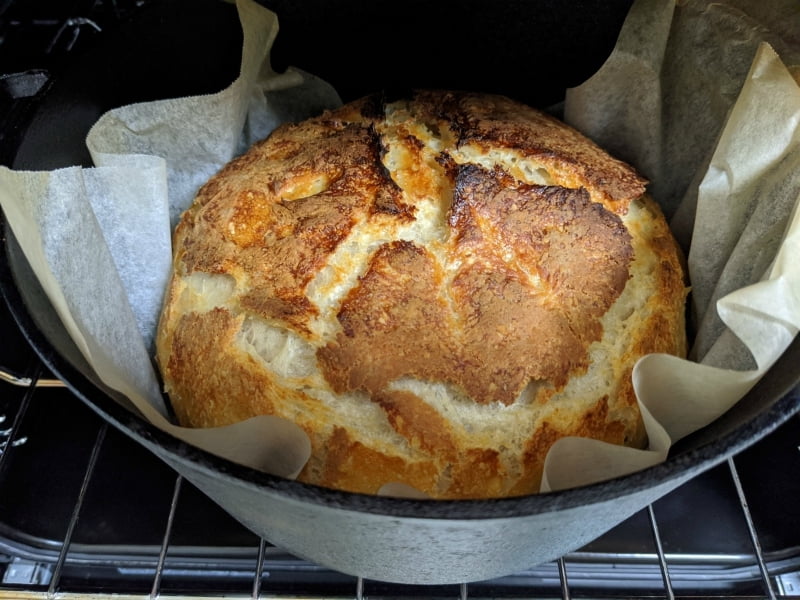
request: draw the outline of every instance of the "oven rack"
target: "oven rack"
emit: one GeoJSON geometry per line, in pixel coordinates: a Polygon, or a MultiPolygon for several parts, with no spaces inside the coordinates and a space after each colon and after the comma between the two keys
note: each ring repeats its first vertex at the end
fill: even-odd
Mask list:
{"type": "MultiPolygon", "coordinates": [[[[220,544],[220,531],[207,531],[208,543],[195,531],[187,536],[186,530],[208,522],[210,528],[241,529],[189,483],[100,418],[54,379],[35,358],[24,369],[3,368],[5,382],[0,382],[0,428],[0,598],[91,598],[112,595],[116,598],[214,598],[223,597],[304,599],[331,598],[380,599],[399,598],[506,599],[520,598],[800,598],[800,534],[797,546],[764,550],[734,458],[714,470],[714,478],[725,477],[734,491],[749,547],[736,552],[688,552],[666,548],[663,539],[673,525],[661,523],[662,499],[616,528],[636,529],[642,546],[635,551],[616,551],[598,543],[519,573],[489,581],[449,586],[410,586],[373,581],[338,573],[298,558],[243,530],[220,544]],[[32,498],[46,488],[32,482],[30,496],[22,488],[26,477],[17,473],[50,418],[60,427],[74,428],[76,436],[61,435],[51,443],[81,446],[75,481],[54,481],[49,493],[65,495],[71,505],[63,512],[62,535],[47,540],[27,533],[9,519],[7,498],[32,498]],[[104,518],[96,510],[113,506],[117,495],[109,488],[107,471],[131,469],[130,464],[109,465],[108,455],[144,463],[137,475],[152,473],[152,495],[158,498],[155,520],[161,523],[158,538],[150,543],[107,541],[95,531],[104,518]]],[[[669,496],[687,494],[677,502],[691,507],[692,481],[669,496]]],[[[720,518],[719,527],[732,526],[720,518]]],[[[798,530],[797,521],[785,524],[798,530]]]]}

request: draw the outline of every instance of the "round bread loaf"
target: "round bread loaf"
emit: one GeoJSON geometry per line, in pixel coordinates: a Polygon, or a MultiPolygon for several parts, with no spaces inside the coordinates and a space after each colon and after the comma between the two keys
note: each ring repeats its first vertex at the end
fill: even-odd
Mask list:
{"type": "Polygon", "coordinates": [[[631,383],[631,369],[638,358],[651,352],[685,353],[684,303],[687,292],[680,252],[659,209],[645,194],[645,181],[633,170],[557,119],[501,96],[418,90],[406,98],[367,97],[299,124],[286,124],[222,169],[200,191],[174,232],[174,269],[159,328],[156,350],[166,389],[180,424],[192,427],[222,426],[265,413],[293,420],[310,435],[313,455],[299,477],[303,482],[373,494],[389,482],[403,483],[436,498],[496,497],[538,492],[545,454],[561,436],[584,436],[637,447],[647,441],[631,383]]]}

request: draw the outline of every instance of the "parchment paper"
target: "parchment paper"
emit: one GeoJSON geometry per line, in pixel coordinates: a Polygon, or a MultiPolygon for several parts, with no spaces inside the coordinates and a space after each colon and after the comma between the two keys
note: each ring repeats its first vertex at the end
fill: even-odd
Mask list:
{"type": "MultiPolygon", "coordinates": [[[[549,455],[543,489],[565,488],[618,475],[663,461],[672,442],[711,421],[738,400],[772,364],[795,335],[800,324],[800,273],[790,257],[798,251],[798,121],[800,102],[798,88],[784,64],[796,65],[789,27],[778,31],[738,6],[694,1],[678,8],[668,0],[640,0],[634,5],[612,57],[590,81],[568,93],[564,117],[611,151],[635,165],[654,182],[649,189],[664,208],[688,251],[698,334],[691,360],[649,355],[635,367],[634,382],[646,420],[650,442],[648,450],[631,450],[585,440],[561,440],[549,455]],[[712,76],[702,78],[690,65],[702,66],[712,76]],[[782,51],[783,61],[763,40],[782,51]]],[[[301,71],[272,72],[268,53],[278,29],[275,15],[250,0],[236,1],[245,36],[240,77],[219,94],[139,104],[110,111],[95,124],[86,141],[96,166],[35,173],[0,169],[0,203],[23,250],[70,334],[104,383],[129,398],[145,418],[179,438],[240,463],[288,477],[296,476],[309,456],[309,441],[298,427],[281,420],[263,416],[226,428],[203,430],[179,428],[169,421],[152,363],[153,337],[171,260],[170,233],[180,213],[189,205],[197,188],[230,159],[283,121],[302,119],[339,104],[338,95],[324,82],[301,71]]]]}
{"type": "MultiPolygon", "coordinates": [[[[635,450],[572,437],[558,441],[548,453],[542,490],[561,489],[626,474],[664,461],[672,443],[712,422],[742,398],[786,349],[800,329],[800,227],[796,209],[800,195],[800,87],[772,46],[780,48],[791,66],[799,64],[796,40],[785,40],[767,25],[755,3],[686,2],[678,6],[667,0],[637,0],[626,21],[614,51],[600,71],[581,86],[567,92],[565,120],[638,168],[653,181],[648,190],[672,219],[671,227],[688,252],[692,310],[691,327],[696,333],[689,361],[666,355],[647,355],[636,364],[632,378],[650,441],[647,450],[635,450]]],[[[800,4],[786,2],[770,4],[769,23],[782,23],[793,36],[800,23],[800,4]]]]}
{"type": "Polygon", "coordinates": [[[155,331],[171,264],[171,231],[180,213],[189,205],[198,187],[234,156],[283,121],[305,118],[340,103],[337,93],[323,81],[301,71],[273,72],[269,63],[269,50],[279,27],[274,14],[247,0],[237,5],[244,36],[240,76],[219,94],[159,101],[123,107],[104,114],[89,132],[86,142],[96,166],[89,169],[75,167],[47,172],[18,172],[0,168],[0,203],[21,247],[71,337],[103,383],[127,397],[145,419],[182,440],[239,463],[286,477],[295,477],[310,456],[310,443],[305,433],[291,422],[272,417],[259,417],[223,428],[191,429],[174,426],[164,405],[153,361],[155,331]]]}

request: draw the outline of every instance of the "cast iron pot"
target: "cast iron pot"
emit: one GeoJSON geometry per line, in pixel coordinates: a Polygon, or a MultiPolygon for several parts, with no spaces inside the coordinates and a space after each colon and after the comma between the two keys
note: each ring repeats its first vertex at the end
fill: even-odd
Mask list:
{"type": "MultiPolygon", "coordinates": [[[[156,454],[255,533],[299,556],[346,573],[379,580],[416,584],[443,584],[483,580],[525,569],[579,548],[670,491],[765,436],[800,409],[800,342],[796,341],[764,379],[742,401],[714,423],[676,444],[666,462],[626,477],[566,491],[506,499],[470,501],[428,501],[378,497],[334,491],[271,476],[234,464],[181,442],[141,420],[100,383],[69,338],[35,278],[5,220],[0,250],[0,289],[16,321],[39,356],[72,391],[102,417],[156,454]]],[[[436,3],[406,2],[404,15],[382,2],[356,8],[345,2],[270,3],[282,20],[273,60],[279,69],[284,56],[293,56],[292,63],[329,80],[347,100],[384,87],[456,87],[505,93],[542,107],[559,101],[566,87],[577,84],[599,67],[612,47],[628,4],[600,1],[565,5],[559,2],[527,3],[436,3]],[[522,60],[542,65],[540,82],[513,76],[522,60]],[[337,57],[359,68],[340,72],[337,57]]],[[[90,126],[106,110],[130,102],[217,91],[234,79],[239,64],[240,32],[233,6],[214,0],[153,4],[132,21],[102,37],[100,44],[50,77],[7,127],[4,163],[18,169],[42,169],[91,164],[83,141],[90,126]]],[[[19,81],[31,76],[34,89],[42,74],[21,74],[19,81]]]]}

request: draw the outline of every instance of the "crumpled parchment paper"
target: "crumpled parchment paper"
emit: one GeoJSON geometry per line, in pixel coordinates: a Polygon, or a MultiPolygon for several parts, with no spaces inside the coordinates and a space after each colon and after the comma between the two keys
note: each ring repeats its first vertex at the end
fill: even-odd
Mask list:
{"type": "MultiPolygon", "coordinates": [[[[665,0],[639,0],[632,7],[611,57],[591,79],[566,94],[565,120],[637,168],[654,182],[647,188],[671,219],[672,230],[687,251],[691,289],[691,327],[696,331],[689,361],[666,355],[647,355],[636,364],[632,377],[650,443],[646,450],[623,448],[590,440],[571,438],[558,441],[548,454],[542,490],[561,489],[630,473],[665,460],[672,443],[717,419],[747,393],[787,348],[800,328],[800,263],[800,218],[796,215],[800,189],[800,89],[785,62],[800,66],[800,46],[768,27],[769,23],[800,26],[800,10],[795,2],[778,2],[767,11],[745,2],[718,3],[705,1],[676,3],[665,0]]],[[[789,25],[785,36],[796,35],[789,25]]]]}
{"type": "Polygon", "coordinates": [[[96,167],[87,169],[77,167],[45,172],[18,172],[0,168],[0,204],[21,247],[71,337],[103,383],[127,397],[145,419],[182,440],[239,463],[282,476],[295,477],[310,456],[310,442],[302,430],[290,422],[274,417],[258,417],[227,427],[203,429],[181,428],[170,422],[153,362],[155,332],[171,263],[171,231],[181,212],[189,205],[198,187],[234,156],[284,121],[304,118],[341,103],[335,91],[323,81],[295,69],[276,74],[269,66],[269,51],[279,28],[275,15],[249,0],[237,4],[244,37],[240,75],[229,87],[216,94],[158,101],[121,107],[103,115],[88,134],[86,141],[96,167]]]}
{"type": "MultiPolygon", "coordinates": [[[[697,337],[689,360],[652,354],[638,362],[633,375],[650,439],[648,449],[636,450],[573,438],[559,441],[548,456],[543,490],[571,487],[631,472],[664,460],[672,442],[714,420],[748,391],[790,343],[800,326],[800,270],[795,259],[800,246],[796,209],[800,186],[800,92],[792,76],[798,47],[785,18],[798,17],[793,5],[783,1],[781,18],[770,11],[748,12],[748,2],[690,2],[677,6],[669,0],[636,0],[610,59],[593,78],[566,95],[565,119],[652,179],[650,191],[663,207],[688,253],[697,337]]],[[[0,203],[19,243],[67,329],[104,384],[128,397],[145,419],[181,439],[239,463],[287,477],[295,477],[309,456],[309,441],[299,428],[278,418],[260,417],[225,428],[197,430],[178,427],[169,421],[152,361],[154,333],[171,263],[170,233],[181,212],[189,205],[197,188],[224,164],[283,121],[305,118],[340,103],[336,92],[323,81],[295,69],[276,74],[269,65],[269,50],[277,32],[277,17],[251,0],[236,0],[244,34],[241,74],[227,89],[213,95],[163,100],[118,108],[101,116],[86,140],[96,167],[25,173],[0,168],[0,203]]]]}

